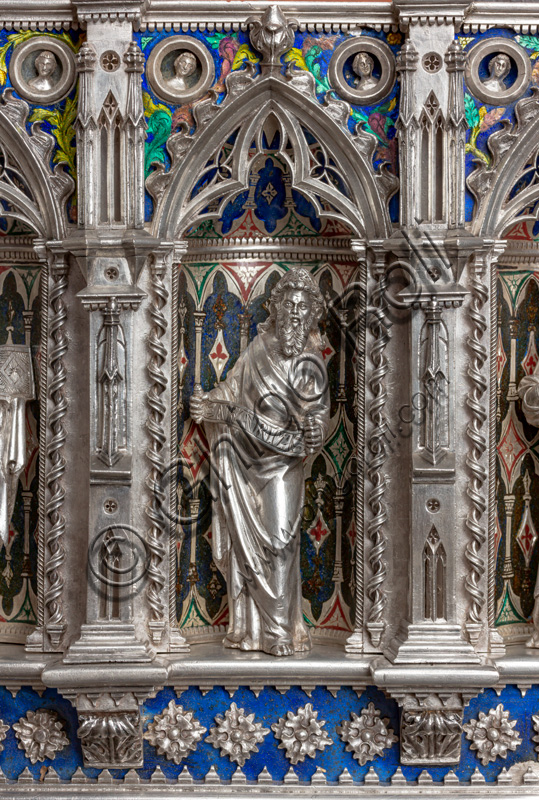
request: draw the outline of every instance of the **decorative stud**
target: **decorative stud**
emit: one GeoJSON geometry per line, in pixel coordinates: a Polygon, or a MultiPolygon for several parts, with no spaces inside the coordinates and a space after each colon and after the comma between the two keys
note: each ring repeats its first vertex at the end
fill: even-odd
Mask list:
{"type": "Polygon", "coordinates": [[[429,73],[433,74],[439,72],[443,64],[441,56],[437,53],[431,52],[424,55],[422,61],[422,65],[424,70],[429,73]]]}
{"type": "Polygon", "coordinates": [[[294,764],[305,760],[306,755],[314,759],[317,750],[322,750],[334,742],[323,729],[326,721],[317,721],[318,712],[313,710],[312,704],[308,703],[295,714],[289,710],[286,718],[282,718],[271,726],[276,738],[281,740],[278,749],[285,749],[287,758],[294,764]]]}
{"type": "Polygon", "coordinates": [[[115,51],[111,50],[107,50],[101,55],[100,62],[101,67],[104,71],[109,72],[114,72],[119,68],[120,64],[120,57],[115,51]]]}
{"type": "Polygon", "coordinates": [[[261,723],[254,722],[255,714],[246,715],[245,710],[233,703],[223,716],[218,714],[215,718],[217,725],[211,728],[210,735],[205,739],[223,754],[227,756],[242,767],[253,752],[258,752],[257,744],[262,742],[270,730],[263,727],[261,723]]]}
{"type": "Polygon", "coordinates": [[[389,719],[380,717],[380,712],[371,701],[359,716],[351,712],[351,721],[344,721],[337,730],[343,741],[347,743],[346,750],[353,753],[353,757],[363,766],[368,761],[372,760],[377,756],[382,756],[384,750],[391,747],[398,739],[389,725],[389,719]]]}
{"type": "Polygon", "coordinates": [[[21,717],[18,723],[12,725],[18,740],[18,747],[24,751],[27,757],[33,765],[38,761],[42,762],[46,759],[54,759],[57,752],[69,745],[69,741],[63,729],[63,725],[56,712],[44,709],[34,711],[28,711],[26,717],[21,717]]]}
{"type": "Polygon", "coordinates": [[[149,725],[144,737],[152,746],[156,747],[158,753],[177,764],[191,752],[196,750],[197,743],[201,740],[203,735],[207,730],[194,717],[192,712],[184,711],[183,707],[171,700],[161,714],[155,716],[153,721],[149,725]]]}
{"type": "Polygon", "coordinates": [[[473,719],[468,723],[464,724],[463,728],[466,733],[466,738],[472,742],[470,748],[477,751],[478,756],[483,766],[487,766],[489,762],[495,761],[497,757],[506,758],[508,750],[515,751],[522,741],[517,731],[513,730],[517,720],[509,720],[509,712],[504,710],[503,705],[499,704],[495,709],[490,709],[488,713],[480,712],[477,719],[473,719]]]}
{"type": "Polygon", "coordinates": [[[4,745],[2,743],[5,739],[8,731],[9,729],[9,725],[6,725],[0,718],[0,753],[4,749],[4,745]]]}

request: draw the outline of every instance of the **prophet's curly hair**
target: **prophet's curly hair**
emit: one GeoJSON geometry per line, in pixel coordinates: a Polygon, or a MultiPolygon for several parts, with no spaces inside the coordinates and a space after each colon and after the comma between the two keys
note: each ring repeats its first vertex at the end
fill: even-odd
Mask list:
{"type": "Polygon", "coordinates": [[[298,290],[307,292],[310,296],[312,301],[311,330],[319,334],[318,324],[326,312],[326,305],[322,294],[317,284],[308,270],[301,267],[291,269],[281,277],[271,293],[269,304],[269,315],[266,321],[258,325],[258,331],[264,332],[269,330],[275,325],[278,309],[287,290],[298,290]]]}

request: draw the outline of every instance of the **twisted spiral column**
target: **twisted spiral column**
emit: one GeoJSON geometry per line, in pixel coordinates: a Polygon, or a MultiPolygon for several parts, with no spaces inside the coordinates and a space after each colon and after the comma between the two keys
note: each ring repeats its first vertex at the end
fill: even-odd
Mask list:
{"type": "Polygon", "coordinates": [[[468,482],[467,493],[471,500],[471,508],[466,519],[466,525],[470,535],[470,539],[465,548],[465,556],[468,566],[468,570],[465,580],[465,588],[470,600],[467,616],[466,628],[471,642],[477,641],[482,625],[482,611],[485,600],[485,593],[481,585],[486,566],[485,558],[482,551],[487,539],[487,529],[483,519],[487,504],[483,489],[488,473],[483,463],[483,456],[487,448],[487,439],[483,431],[484,424],[488,417],[487,409],[483,398],[488,386],[488,381],[483,369],[488,357],[488,351],[483,341],[483,336],[487,328],[487,319],[483,309],[488,300],[488,289],[483,282],[483,262],[477,257],[471,273],[471,302],[469,310],[471,332],[467,339],[467,344],[470,351],[470,358],[467,372],[471,382],[471,386],[466,402],[471,414],[466,431],[470,444],[466,462],[471,474],[468,482]]]}
{"type": "MultiPolygon", "coordinates": [[[[187,652],[189,647],[179,630],[176,605],[177,545],[177,523],[179,518],[178,499],[176,491],[176,485],[171,485],[176,477],[176,469],[167,476],[170,488],[170,519],[175,521],[170,525],[169,536],[168,569],[169,569],[168,600],[169,650],[176,652],[187,652]]],[[[171,464],[176,462],[178,447],[178,423],[177,419],[179,376],[176,367],[178,360],[179,338],[178,311],[178,292],[180,259],[188,247],[176,244],[174,257],[172,265],[171,286],[172,295],[171,354],[172,375],[171,398],[171,425],[170,442],[171,464]]]]}
{"type": "Polygon", "coordinates": [[[370,350],[372,369],[369,379],[369,384],[373,397],[369,404],[368,411],[372,426],[368,444],[370,455],[367,466],[367,473],[371,486],[367,499],[372,515],[367,528],[371,544],[369,559],[371,574],[367,582],[366,593],[371,603],[366,624],[373,646],[378,647],[386,626],[383,616],[387,600],[384,584],[387,576],[387,566],[384,556],[387,544],[384,528],[388,518],[385,498],[386,478],[383,469],[386,459],[386,444],[387,424],[385,413],[387,394],[385,383],[388,367],[385,351],[389,338],[386,295],[387,285],[387,277],[383,268],[378,268],[375,275],[376,283],[372,295],[372,306],[369,310],[369,325],[374,341],[370,350]]]}
{"type": "MultiPolygon", "coordinates": [[[[466,630],[472,645],[477,642],[485,622],[494,627],[493,617],[495,582],[494,546],[495,509],[495,462],[496,346],[496,334],[495,315],[492,311],[496,303],[496,276],[495,263],[503,247],[495,247],[475,254],[470,277],[471,299],[469,310],[471,332],[467,339],[470,357],[467,373],[471,383],[466,402],[470,412],[470,419],[466,431],[470,445],[466,460],[470,473],[467,489],[467,493],[471,501],[471,507],[466,519],[466,526],[470,535],[464,554],[468,569],[465,579],[465,587],[469,600],[466,623],[466,630]],[[488,569],[487,585],[484,589],[484,576],[488,569]],[[484,607],[488,600],[486,621],[484,607]],[[490,384],[490,397],[485,396],[490,384]],[[489,460],[485,464],[485,452],[489,460]]],[[[493,642],[496,647],[498,638],[495,634],[493,642]]]]}
{"type": "Polygon", "coordinates": [[[507,241],[498,240],[493,244],[489,264],[490,272],[489,276],[490,284],[490,336],[489,347],[490,355],[489,384],[490,388],[489,405],[489,430],[488,471],[489,475],[488,492],[488,570],[487,593],[487,617],[489,632],[488,650],[491,655],[498,657],[505,655],[506,650],[504,640],[495,626],[496,610],[496,549],[497,501],[496,470],[497,456],[497,433],[496,429],[498,404],[497,387],[497,347],[498,329],[497,262],[507,245],[507,241]]]}
{"type": "Polygon", "coordinates": [[[65,331],[67,312],[64,297],[68,287],[68,263],[63,255],[54,257],[50,266],[50,274],[52,281],[49,297],[50,321],[50,340],[49,367],[51,375],[48,394],[51,405],[48,416],[48,427],[51,435],[47,444],[47,463],[46,482],[48,493],[46,512],[50,526],[46,534],[46,555],[44,568],[45,578],[44,603],[46,614],[45,627],[54,650],[59,648],[66,626],[62,600],[64,584],[62,569],[65,558],[64,536],[65,532],[65,518],[62,512],[65,496],[65,491],[62,479],[65,473],[66,463],[63,453],[66,436],[64,422],[68,406],[64,391],[67,375],[64,359],[68,349],[68,341],[65,331]]]}
{"type": "Polygon", "coordinates": [[[359,295],[356,343],[356,368],[357,372],[356,387],[357,416],[356,421],[356,451],[357,465],[355,519],[356,532],[354,558],[355,598],[354,629],[352,634],[348,637],[345,648],[347,652],[363,652],[364,626],[364,520],[365,477],[364,468],[366,439],[365,432],[365,376],[368,268],[365,258],[363,243],[352,240],[352,248],[356,252],[359,263],[359,295]]]}
{"type": "Polygon", "coordinates": [[[166,434],[164,426],[166,407],[162,396],[166,389],[168,381],[163,369],[167,356],[167,350],[162,340],[167,330],[167,322],[163,310],[168,303],[169,294],[163,280],[165,272],[165,258],[161,254],[154,255],[151,269],[152,295],[149,310],[151,327],[148,344],[150,353],[148,368],[150,387],[147,396],[149,411],[147,423],[150,439],[150,443],[146,454],[152,466],[146,483],[150,491],[150,498],[145,510],[151,524],[147,540],[149,554],[147,596],[150,609],[149,629],[153,644],[160,644],[166,624],[166,607],[164,599],[166,581],[165,570],[167,551],[165,536],[167,521],[163,508],[166,501],[166,495],[163,487],[166,465],[162,454],[166,443],[166,434]]]}

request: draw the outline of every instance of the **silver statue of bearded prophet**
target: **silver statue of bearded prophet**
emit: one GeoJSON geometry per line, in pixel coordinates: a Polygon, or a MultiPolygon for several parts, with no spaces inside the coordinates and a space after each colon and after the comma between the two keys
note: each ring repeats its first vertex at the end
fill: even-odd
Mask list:
{"type": "Polygon", "coordinates": [[[261,650],[278,657],[311,649],[310,636],[303,619],[300,568],[300,538],[305,492],[303,458],[322,449],[329,420],[329,401],[326,368],[321,354],[322,344],[319,323],[324,311],[324,302],[320,291],[307,269],[291,269],[280,280],[271,294],[269,319],[258,326],[258,333],[220,385],[206,394],[197,385],[191,401],[191,414],[196,422],[204,421],[212,458],[211,485],[213,504],[212,544],[214,560],[227,579],[230,622],[224,646],[246,650],[261,650]]]}

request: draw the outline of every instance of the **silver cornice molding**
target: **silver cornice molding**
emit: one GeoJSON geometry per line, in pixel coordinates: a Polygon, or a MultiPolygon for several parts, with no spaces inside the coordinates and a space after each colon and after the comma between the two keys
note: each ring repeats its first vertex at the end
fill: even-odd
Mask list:
{"type": "Polygon", "coordinates": [[[508,26],[520,33],[535,33],[539,28],[539,16],[537,2],[499,2],[495,0],[488,2],[476,2],[467,15],[462,26],[462,31],[466,33],[484,31],[491,27],[499,25],[503,19],[503,26],[508,26]]]}
{"type": "Polygon", "coordinates": [[[186,264],[212,258],[221,258],[228,260],[246,258],[271,259],[316,260],[334,258],[340,262],[354,260],[354,254],[350,247],[350,239],[345,238],[339,239],[322,238],[318,241],[309,237],[299,238],[286,238],[275,240],[262,237],[258,238],[233,238],[225,240],[211,239],[189,239],[189,249],[183,260],[186,264]]]}
{"type": "MultiPolygon", "coordinates": [[[[258,0],[247,5],[240,0],[224,3],[217,0],[192,0],[187,4],[181,5],[175,0],[150,0],[149,10],[143,17],[142,26],[149,30],[162,29],[186,30],[209,26],[218,29],[220,25],[231,25],[231,30],[238,29],[247,30],[246,14],[260,15],[273,4],[272,0],[258,0]]],[[[297,18],[299,30],[326,32],[345,30],[362,25],[368,25],[378,30],[397,30],[397,20],[393,11],[392,3],[385,0],[366,2],[360,4],[353,2],[343,2],[333,7],[321,2],[306,2],[302,0],[285,0],[278,5],[286,16],[297,18]]]]}
{"type": "MultiPolygon", "coordinates": [[[[379,655],[344,655],[340,645],[320,645],[316,643],[309,655],[300,659],[278,660],[263,654],[254,660],[238,651],[231,660],[223,660],[221,644],[192,644],[190,654],[161,655],[152,665],[128,664],[63,665],[57,654],[26,654],[23,645],[5,644],[0,662],[0,686],[12,687],[21,685],[56,686],[61,693],[72,691],[83,684],[99,688],[106,673],[107,686],[174,685],[222,685],[226,686],[251,685],[351,686],[372,685],[373,677],[385,688],[406,685],[410,691],[419,690],[421,684],[449,688],[449,671],[442,668],[392,665],[379,655]]],[[[535,659],[523,645],[508,646],[506,655],[486,665],[460,665],[451,669],[451,687],[459,686],[461,691],[478,685],[497,687],[515,683],[522,691],[539,682],[539,657],[535,659]]]]}
{"type": "Polygon", "coordinates": [[[470,0],[442,0],[438,2],[430,2],[430,0],[394,0],[393,4],[398,14],[399,22],[403,28],[407,28],[410,24],[430,25],[453,24],[458,27],[471,9],[470,0]]]}
{"type": "Polygon", "coordinates": [[[0,7],[0,26],[8,30],[14,29],[31,30],[49,30],[55,28],[67,28],[78,27],[75,14],[71,0],[54,0],[50,3],[45,0],[2,0],[0,7]]]}
{"type": "Polygon", "coordinates": [[[283,782],[272,783],[270,773],[265,769],[255,781],[248,781],[239,767],[231,781],[221,782],[213,766],[202,781],[194,781],[185,766],[177,781],[168,781],[160,767],[156,768],[149,780],[142,779],[131,769],[123,779],[115,779],[107,769],[102,771],[97,780],[86,777],[81,770],[75,774],[70,784],[61,781],[53,767],[49,767],[44,782],[35,782],[27,768],[18,784],[11,782],[0,788],[0,800],[33,800],[39,790],[39,797],[49,797],[55,800],[77,800],[82,796],[88,800],[117,800],[120,791],[123,800],[155,798],[162,800],[176,800],[180,792],[182,800],[205,797],[221,798],[232,797],[236,800],[248,800],[255,793],[281,800],[288,800],[292,795],[309,798],[322,798],[342,796],[363,798],[382,797],[400,800],[418,796],[418,788],[424,798],[440,797],[483,800],[513,800],[517,797],[537,798],[537,773],[528,762],[526,772],[519,774],[503,771],[496,783],[485,784],[483,775],[477,769],[468,781],[460,781],[451,769],[444,784],[434,783],[430,775],[425,769],[417,781],[407,781],[399,768],[389,783],[381,783],[372,766],[363,783],[354,782],[346,769],[335,783],[327,783],[323,770],[317,770],[310,782],[300,782],[294,770],[290,771],[283,782]]]}
{"type": "Polygon", "coordinates": [[[35,237],[32,235],[25,236],[15,235],[0,236],[0,262],[4,264],[27,264],[30,262],[39,262],[39,258],[34,247],[35,237]]]}
{"type": "MultiPolygon", "coordinates": [[[[451,18],[467,33],[487,30],[506,18],[510,19],[511,28],[520,33],[535,33],[539,28],[539,20],[536,2],[511,2],[507,0],[472,3],[454,2],[440,4],[440,13],[421,14],[421,3],[417,0],[412,3],[393,3],[383,0],[362,3],[346,2],[333,6],[318,2],[309,3],[304,0],[285,0],[279,5],[285,14],[290,14],[298,20],[300,30],[327,32],[347,31],[356,27],[367,26],[380,30],[397,30],[399,15],[403,24],[415,15],[419,21],[428,17],[451,18]],[[398,12],[394,5],[400,6],[398,12]]],[[[261,14],[272,4],[273,0],[258,0],[247,5],[241,0],[224,3],[219,0],[193,0],[182,5],[175,0],[151,0],[138,23],[134,18],[136,29],[186,31],[207,28],[235,30],[246,29],[246,13],[261,14]]],[[[3,0],[0,9],[0,26],[6,29],[44,30],[85,26],[85,19],[79,21],[73,0],[3,0]]],[[[126,2],[126,18],[132,16],[127,7],[132,3],[126,2]]],[[[89,16],[83,12],[82,17],[89,16]]]]}
{"type": "Polygon", "coordinates": [[[536,271],[539,267],[539,242],[511,240],[500,258],[499,265],[499,269],[528,269],[532,272],[536,271]]]}

